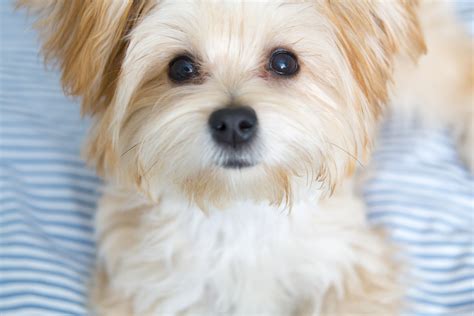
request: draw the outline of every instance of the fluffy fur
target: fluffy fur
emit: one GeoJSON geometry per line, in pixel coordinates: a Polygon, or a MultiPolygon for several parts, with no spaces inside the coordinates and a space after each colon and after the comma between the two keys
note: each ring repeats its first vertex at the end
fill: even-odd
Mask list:
{"type": "Polygon", "coordinates": [[[96,217],[98,248],[97,271],[92,293],[93,308],[101,315],[396,315],[401,308],[398,264],[393,259],[393,251],[382,235],[367,226],[363,204],[354,193],[353,174],[358,164],[367,163],[377,126],[390,97],[409,114],[432,118],[428,122],[453,126],[467,160],[473,140],[472,115],[472,53],[469,41],[443,3],[427,2],[418,7],[416,1],[357,1],[335,0],[246,2],[242,1],[90,0],[24,0],[40,17],[37,24],[43,40],[45,56],[59,64],[66,93],[82,97],[83,113],[95,116],[85,155],[108,181],[96,217]],[[251,106],[258,114],[259,128],[256,143],[240,155],[255,166],[236,170],[218,167],[227,154],[215,145],[206,126],[210,113],[231,103],[251,106]],[[176,84],[168,79],[168,64],[176,55],[186,53],[198,60],[201,76],[192,83],[176,84]],[[271,51],[281,46],[297,54],[301,70],[292,78],[278,78],[266,68],[271,51]],[[426,51],[425,37],[429,53],[416,65],[417,58],[426,51]]]}

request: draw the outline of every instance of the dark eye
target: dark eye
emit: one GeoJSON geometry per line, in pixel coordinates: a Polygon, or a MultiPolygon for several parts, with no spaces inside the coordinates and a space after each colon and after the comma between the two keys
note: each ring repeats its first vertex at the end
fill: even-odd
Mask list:
{"type": "Polygon", "coordinates": [[[190,57],[186,56],[178,56],[171,61],[169,65],[169,75],[170,79],[176,82],[183,82],[192,79],[198,75],[198,68],[194,61],[190,57]]]}
{"type": "Polygon", "coordinates": [[[275,73],[281,76],[290,76],[295,74],[299,69],[297,60],[296,56],[292,53],[283,49],[276,49],[272,54],[270,58],[269,65],[269,69],[275,73]]]}

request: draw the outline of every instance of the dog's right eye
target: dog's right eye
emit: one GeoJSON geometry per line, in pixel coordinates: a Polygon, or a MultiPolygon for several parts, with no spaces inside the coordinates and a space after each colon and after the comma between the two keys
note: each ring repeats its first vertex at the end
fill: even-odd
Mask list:
{"type": "Polygon", "coordinates": [[[170,79],[175,82],[184,82],[194,78],[198,76],[198,68],[196,64],[190,57],[186,56],[178,56],[171,61],[169,65],[169,70],[168,74],[170,79]]]}

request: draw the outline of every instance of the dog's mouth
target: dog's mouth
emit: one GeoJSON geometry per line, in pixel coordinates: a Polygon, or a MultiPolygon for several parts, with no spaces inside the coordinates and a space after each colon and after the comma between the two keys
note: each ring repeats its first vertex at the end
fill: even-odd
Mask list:
{"type": "Polygon", "coordinates": [[[220,150],[215,157],[215,164],[220,167],[226,169],[240,169],[249,168],[257,165],[259,161],[258,156],[258,152],[249,148],[245,149],[238,150],[232,149],[220,150]]]}
{"type": "Polygon", "coordinates": [[[221,165],[223,168],[230,169],[239,169],[248,168],[253,166],[256,164],[255,162],[240,158],[236,157],[232,157],[234,158],[229,158],[224,161],[221,165]]]}

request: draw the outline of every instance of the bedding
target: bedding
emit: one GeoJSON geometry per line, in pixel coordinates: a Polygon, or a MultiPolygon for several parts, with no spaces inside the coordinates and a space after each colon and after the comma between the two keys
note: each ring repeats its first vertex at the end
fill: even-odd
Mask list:
{"type": "MultiPolygon", "coordinates": [[[[80,148],[89,122],[80,118],[78,102],[64,97],[60,88],[57,72],[45,68],[38,50],[36,35],[23,12],[13,12],[11,1],[2,1],[0,5],[0,271],[0,315],[87,315],[86,290],[90,269],[94,260],[94,240],[93,221],[95,205],[100,193],[100,181],[80,157],[80,148]]],[[[404,315],[473,315],[474,311],[474,179],[459,159],[452,142],[446,131],[423,128],[415,121],[408,121],[394,113],[384,124],[369,177],[363,189],[371,224],[386,229],[410,266],[404,278],[412,284],[405,295],[410,307],[404,315]]],[[[472,20],[473,5],[468,1],[459,3],[460,11],[473,28],[472,20]]]]}

